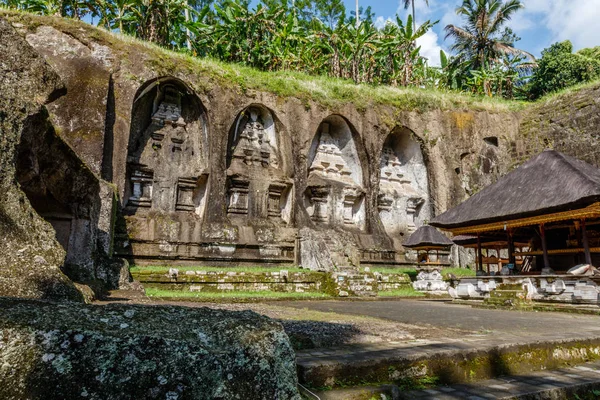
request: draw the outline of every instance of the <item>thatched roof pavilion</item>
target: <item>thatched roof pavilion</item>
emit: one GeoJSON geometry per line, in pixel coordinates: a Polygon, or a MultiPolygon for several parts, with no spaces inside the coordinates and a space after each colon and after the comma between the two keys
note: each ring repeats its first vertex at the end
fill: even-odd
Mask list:
{"type": "MultiPolygon", "coordinates": [[[[592,253],[600,253],[600,169],[554,150],[546,150],[457,206],[434,218],[429,224],[460,236],[458,243],[471,247],[477,246],[479,266],[482,270],[482,247],[493,245],[498,246],[505,241],[511,263],[515,265],[515,257],[543,257],[544,268],[551,271],[549,256],[566,257],[575,262],[581,262],[578,255],[585,254],[585,263],[592,264],[592,253]],[[524,237],[531,245],[528,251],[515,252],[515,242],[523,242],[524,237]],[[591,228],[596,247],[592,247],[589,242],[590,234],[585,225],[591,228]],[[551,231],[548,239],[547,231],[551,231]]],[[[563,268],[566,262],[556,262],[563,268]]]]}
{"type": "MultiPolygon", "coordinates": [[[[508,221],[517,220],[539,216],[548,216],[566,211],[582,210],[576,214],[585,217],[588,213],[600,217],[600,207],[596,203],[600,202],[600,169],[574,158],[553,150],[546,150],[503,177],[493,184],[483,189],[459,205],[434,218],[429,224],[460,234],[472,233],[474,227],[479,226],[481,232],[494,230],[508,221]]],[[[566,217],[558,215],[557,218],[566,217]]]]}
{"type": "Polygon", "coordinates": [[[447,249],[454,244],[453,242],[435,228],[429,225],[425,225],[418,228],[403,244],[403,246],[409,248],[417,250],[442,249],[447,249]]]}

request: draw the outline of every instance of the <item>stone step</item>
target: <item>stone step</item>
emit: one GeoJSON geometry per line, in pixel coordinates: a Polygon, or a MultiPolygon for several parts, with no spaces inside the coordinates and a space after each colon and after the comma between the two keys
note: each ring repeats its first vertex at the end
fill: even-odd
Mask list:
{"type": "Polygon", "coordinates": [[[474,384],[465,384],[445,386],[437,386],[416,390],[410,390],[396,385],[366,386],[331,390],[304,392],[307,399],[333,400],[359,400],[372,398],[394,400],[423,400],[428,399],[451,400],[482,400],[486,399],[523,400],[543,400],[548,399],[557,400],[597,398],[597,392],[600,388],[600,362],[596,362],[583,364],[577,367],[546,371],[533,372],[525,375],[506,376],[495,379],[481,381],[474,384]]]}
{"type": "Polygon", "coordinates": [[[491,342],[487,339],[466,343],[460,340],[437,342],[421,340],[408,343],[390,344],[368,344],[328,349],[297,351],[297,362],[299,382],[304,385],[316,388],[323,387],[332,387],[357,386],[367,382],[377,385],[426,379],[448,384],[470,383],[509,374],[524,374],[532,371],[557,369],[590,361],[600,359],[600,338],[586,340],[566,339],[542,342],[499,344],[491,342]]]}

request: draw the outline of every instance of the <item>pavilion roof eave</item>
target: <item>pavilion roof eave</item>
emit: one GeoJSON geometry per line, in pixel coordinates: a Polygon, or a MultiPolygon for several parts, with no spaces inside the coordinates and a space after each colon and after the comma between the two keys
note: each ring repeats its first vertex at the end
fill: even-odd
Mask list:
{"type": "Polygon", "coordinates": [[[434,250],[447,250],[452,246],[450,245],[443,246],[439,245],[421,245],[419,246],[410,247],[408,246],[403,246],[407,248],[407,249],[420,251],[427,250],[425,251],[434,250]]]}
{"type": "Polygon", "coordinates": [[[498,231],[520,227],[535,226],[543,224],[571,220],[575,220],[600,218],[600,202],[596,202],[584,208],[540,215],[503,221],[499,221],[485,224],[473,225],[463,225],[456,227],[446,227],[438,226],[439,229],[453,233],[455,235],[475,235],[487,232],[498,231]]]}

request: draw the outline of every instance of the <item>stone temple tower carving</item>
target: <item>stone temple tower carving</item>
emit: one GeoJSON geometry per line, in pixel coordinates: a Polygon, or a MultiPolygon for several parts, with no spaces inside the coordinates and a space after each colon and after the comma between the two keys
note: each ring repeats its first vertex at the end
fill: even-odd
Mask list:
{"type": "Polygon", "coordinates": [[[156,247],[155,253],[162,253],[161,241],[176,242],[187,242],[199,237],[200,228],[204,215],[208,180],[207,131],[206,116],[200,100],[180,81],[174,78],[165,78],[146,85],[134,103],[131,135],[127,160],[127,180],[124,196],[125,202],[124,213],[127,217],[129,236],[134,243],[143,243],[149,249],[156,247]]]}
{"type": "Polygon", "coordinates": [[[364,190],[362,186],[362,171],[360,162],[350,129],[346,121],[341,116],[331,116],[322,123],[316,136],[314,155],[308,169],[308,185],[305,195],[308,213],[316,224],[323,225],[344,227],[350,229],[364,229],[365,224],[364,195],[364,190]]]}
{"type": "Polygon", "coordinates": [[[240,114],[235,124],[230,140],[230,154],[228,164],[227,213],[229,217],[234,219],[239,217],[255,219],[267,219],[277,222],[289,223],[289,217],[291,213],[291,190],[292,182],[284,168],[279,148],[279,140],[273,115],[267,108],[259,105],[252,105],[240,114]]]}
{"type": "Polygon", "coordinates": [[[379,214],[385,229],[392,238],[409,235],[429,217],[429,201],[427,175],[419,143],[413,137],[413,133],[406,129],[397,129],[389,135],[383,146],[380,162],[380,172],[378,202],[379,214]]]}

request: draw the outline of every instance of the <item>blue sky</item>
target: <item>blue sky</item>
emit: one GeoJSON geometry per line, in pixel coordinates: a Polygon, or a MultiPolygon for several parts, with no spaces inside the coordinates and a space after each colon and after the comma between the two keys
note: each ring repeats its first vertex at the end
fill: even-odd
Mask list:
{"type": "MultiPolygon", "coordinates": [[[[542,50],[554,42],[568,39],[572,41],[575,49],[600,45],[600,0],[523,0],[524,8],[516,13],[510,24],[516,34],[522,38],[516,46],[539,57],[542,50]]],[[[446,51],[451,43],[444,40],[443,28],[448,24],[461,24],[461,18],[454,13],[461,0],[429,0],[429,7],[425,6],[425,0],[416,0],[416,7],[417,23],[427,20],[441,20],[438,24],[424,37],[420,41],[422,55],[429,58],[432,64],[439,64],[439,48],[446,51]]],[[[398,12],[405,20],[407,13],[401,5],[401,0],[358,0],[361,7],[371,6],[379,25],[383,25],[387,19],[392,18],[398,12]]],[[[353,10],[355,6],[355,0],[344,0],[348,9],[353,10]]]]}

